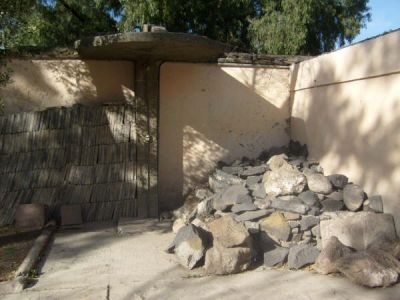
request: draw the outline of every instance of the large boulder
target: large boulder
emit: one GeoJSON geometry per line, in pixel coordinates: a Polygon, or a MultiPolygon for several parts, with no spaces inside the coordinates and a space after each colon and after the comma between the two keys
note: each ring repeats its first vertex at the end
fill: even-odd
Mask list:
{"type": "Polygon", "coordinates": [[[278,154],[280,155],[275,155],[270,158],[267,163],[268,167],[273,171],[277,170],[288,163],[287,162],[288,158],[286,154],[278,154]]]}
{"type": "Polygon", "coordinates": [[[265,192],[268,194],[277,196],[282,195],[298,194],[302,192],[307,182],[305,176],[294,167],[287,163],[285,163],[279,168],[272,171],[267,171],[264,175],[263,179],[263,183],[265,188],[265,192]]]}
{"type": "Polygon", "coordinates": [[[248,269],[251,263],[252,259],[252,249],[249,247],[241,247],[227,248],[221,245],[218,241],[214,241],[213,246],[206,252],[205,263],[204,267],[207,274],[224,275],[238,273],[244,271],[248,269]]]}
{"type": "Polygon", "coordinates": [[[344,189],[343,191],[343,195],[344,203],[348,210],[352,211],[356,211],[362,206],[364,199],[365,195],[363,190],[357,185],[353,184],[347,184],[344,189]]]}
{"type": "Polygon", "coordinates": [[[328,178],[323,175],[319,173],[314,172],[309,169],[305,168],[303,172],[307,179],[307,183],[310,190],[316,193],[323,194],[328,194],[332,192],[332,185],[328,178]]]}
{"type": "Polygon", "coordinates": [[[281,241],[287,241],[289,238],[291,231],[291,229],[287,222],[282,213],[276,212],[274,212],[269,216],[259,221],[261,231],[264,232],[278,242],[281,241]]]}
{"type": "Polygon", "coordinates": [[[208,224],[209,231],[211,232],[214,241],[218,241],[221,246],[228,248],[242,246],[249,246],[251,238],[245,226],[241,223],[235,221],[231,215],[227,215],[213,221],[208,224]]]}
{"type": "Polygon", "coordinates": [[[336,265],[337,269],[344,275],[352,281],[358,284],[369,287],[387,287],[397,282],[398,276],[398,272],[396,271],[396,267],[392,268],[386,259],[379,257],[382,253],[369,252],[365,251],[358,251],[360,252],[351,253],[337,260],[336,265]]]}
{"type": "Polygon", "coordinates": [[[180,264],[181,264],[189,269],[196,267],[203,258],[207,247],[209,243],[209,238],[204,230],[193,225],[192,223],[188,225],[183,227],[178,231],[172,244],[168,247],[167,251],[171,253],[174,252],[180,264]]]}
{"type": "Polygon", "coordinates": [[[331,236],[335,236],[346,246],[359,250],[364,250],[372,243],[381,238],[385,238],[392,241],[396,239],[396,233],[393,218],[393,216],[388,214],[378,214],[371,212],[339,212],[335,213],[331,213],[326,215],[328,218],[323,217],[320,223],[320,227],[322,242],[322,246],[325,247],[331,236]]]}
{"type": "Polygon", "coordinates": [[[310,245],[306,244],[300,244],[302,245],[297,245],[290,248],[289,252],[288,261],[288,267],[291,269],[299,269],[307,265],[314,263],[319,254],[319,250],[316,248],[310,245]]]}
{"type": "Polygon", "coordinates": [[[314,268],[318,273],[322,274],[326,274],[338,272],[336,265],[336,261],[340,258],[346,255],[351,253],[353,251],[348,247],[347,247],[340,242],[337,237],[331,236],[327,243],[317,258],[315,262],[314,268]]]}

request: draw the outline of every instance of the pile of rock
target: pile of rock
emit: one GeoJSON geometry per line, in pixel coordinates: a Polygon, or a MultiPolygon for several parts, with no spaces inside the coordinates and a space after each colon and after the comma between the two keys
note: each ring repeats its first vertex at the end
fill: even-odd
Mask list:
{"type": "MultiPolygon", "coordinates": [[[[346,176],[339,174],[325,176],[322,168],[316,160],[306,159],[307,153],[306,148],[296,143],[291,143],[292,152],[282,149],[282,154],[271,154],[252,161],[245,158],[230,165],[221,165],[209,178],[208,187],[198,188],[181,209],[174,212],[176,218],[172,229],[178,234],[168,249],[169,253],[175,253],[182,264],[190,269],[199,266],[204,266],[206,272],[212,274],[229,274],[243,271],[262,261],[266,267],[284,266],[290,269],[299,269],[314,263],[318,259],[317,269],[322,273],[340,272],[357,282],[368,286],[387,285],[397,278],[392,273],[380,281],[376,279],[372,284],[364,283],[350,275],[351,270],[363,264],[378,265],[376,261],[372,262],[371,254],[366,249],[376,244],[376,239],[395,240],[396,235],[392,216],[382,213],[383,208],[381,196],[368,197],[360,187],[348,181],[346,176]],[[325,267],[327,260],[331,265],[327,272],[325,267]],[[354,249],[365,252],[354,252],[354,249]],[[354,265],[348,262],[354,260],[354,265]],[[346,245],[339,244],[339,240],[346,245]]],[[[397,272],[400,268],[392,269],[397,272]]]]}

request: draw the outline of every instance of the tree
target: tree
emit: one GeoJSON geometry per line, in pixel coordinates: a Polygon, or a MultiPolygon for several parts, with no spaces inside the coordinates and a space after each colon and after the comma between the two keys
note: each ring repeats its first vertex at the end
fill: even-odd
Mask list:
{"type": "Polygon", "coordinates": [[[333,50],[337,45],[342,46],[347,42],[351,42],[370,18],[369,9],[367,5],[368,0],[271,0],[273,1],[263,0],[260,6],[261,10],[258,16],[252,20],[249,30],[251,43],[252,47],[258,51],[271,54],[294,54],[316,55],[328,51],[333,50]]]}
{"type": "Polygon", "coordinates": [[[175,0],[121,0],[123,11],[122,18],[117,27],[122,31],[131,31],[136,24],[150,23],[151,24],[164,25],[169,31],[182,32],[189,32],[207,36],[211,38],[230,43],[234,45],[245,46],[249,45],[247,29],[250,23],[250,19],[255,16],[255,12],[253,1],[249,0],[189,0],[185,1],[175,0]]]}

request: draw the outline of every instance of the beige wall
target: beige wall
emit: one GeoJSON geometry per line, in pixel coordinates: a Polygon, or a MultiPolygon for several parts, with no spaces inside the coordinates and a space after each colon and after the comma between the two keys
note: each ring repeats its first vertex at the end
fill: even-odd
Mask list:
{"type": "Polygon", "coordinates": [[[291,130],[292,139],[307,143],[311,157],[319,159],[327,173],[342,173],[348,175],[350,180],[361,185],[369,195],[380,194],[384,197],[384,211],[395,214],[398,220],[397,224],[398,232],[400,228],[400,130],[400,30],[390,34],[330,53],[298,64],[294,69],[297,79],[293,84],[291,130]]]}
{"type": "Polygon", "coordinates": [[[160,73],[160,115],[159,176],[160,202],[175,205],[182,201],[182,196],[197,184],[205,180],[214,167],[217,161],[231,162],[244,156],[255,158],[264,150],[274,146],[280,146],[288,143],[287,122],[289,115],[288,95],[289,70],[263,67],[223,67],[213,64],[166,63],[162,65],[160,73]]]}
{"type": "Polygon", "coordinates": [[[6,113],[22,111],[41,110],[47,107],[60,106],[69,106],[75,103],[93,104],[105,102],[123,102],[127,99],[131,99],[133,93],[134,77],[134,66],[132,62],[121,61],[67,60],[32,60],[14,59],[7,65],[13,70],[12,75],[12,82],[4,88],[0,89],[0,97],[3,99],[6,113]]]}

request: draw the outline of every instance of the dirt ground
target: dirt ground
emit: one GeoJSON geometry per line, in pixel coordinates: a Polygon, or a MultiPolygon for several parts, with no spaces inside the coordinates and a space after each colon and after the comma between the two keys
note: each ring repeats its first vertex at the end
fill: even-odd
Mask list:
{"type": "Polygon", "coordinates": [[[4,226],[0,228],[0,282],[9,280],[13,278],[15,272],[29,251],[36,237],[40,234],[40,230],[28,231],[21,231],[17,230],[14,226],[4,226]]]}

